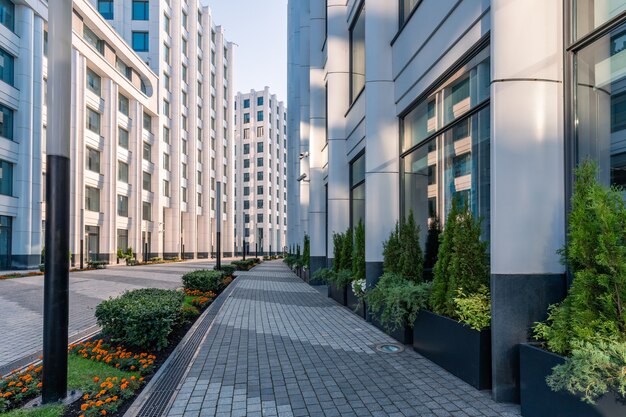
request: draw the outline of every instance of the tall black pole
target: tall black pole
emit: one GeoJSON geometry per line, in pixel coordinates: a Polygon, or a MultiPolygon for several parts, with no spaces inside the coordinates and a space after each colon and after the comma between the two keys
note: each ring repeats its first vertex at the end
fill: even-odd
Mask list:
{"type": "Polygon", "coordinates": [[[270,243],[269,248],[269,255],[271,259],[272,256],[272,247],[270,243]]]}
{"type": "Polygon", "coordinates": [[[72,67],[71,62],[71,47],[73,4],[72,0],[50,0],[48,13],[49,52],[48,99],[47,103],[49,115],[48,125],[46,189],[45,270],[44,286],[43,361],[42,399],[44,403],[51,403],[67,397],[67,350],[68,346],[69,284],[70,196],[70,164],[71,84],[72,67]]]}
{"type": "Polygon", "coordinates": [[[255,257],[258,258],[258,243],[259,242],[255,243],[255,257]]]}
{"type": "Polygon", "coordinates": [[[245,262],[246,258],[246,243],[244,239],[243,244],[243,249],[242,247],[243,255],[243,259],[245,262]]]}
{"type": "Polygon", "coordinates": [[[216,269],[221,271],[221,225],[222,199],[221,182],[218,180],[216,188],[217,199],[216,230],[216,269]]]}

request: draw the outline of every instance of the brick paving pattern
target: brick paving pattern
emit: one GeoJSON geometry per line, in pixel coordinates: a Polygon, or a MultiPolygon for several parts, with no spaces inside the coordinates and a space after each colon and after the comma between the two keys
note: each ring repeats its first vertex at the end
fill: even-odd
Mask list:
{"type": "Polygon", "coordinates": [[[486,392],[479,392],[408,348],[404,352],[392,354],[379,352],[375,348],[378,344],[395,342],[391,338],[300,280],[279,262],[268,262],[237,278],[233,292],[225,302],[182,383],[168,412],[169,417],[248,416],[289,416],[398,416],[476,416],[511,417],[520,415],[518,406],[494,403],[486,392]]]}
{"type": "MultiPolygon", "coordinates": [[[[214,263],[204,262],[191,262],[129,267],[113,267],[103,270],[76,272],[70,274],[70,307],[69,330],[70,336],[78,333],[97,325],[94,315],[95,307],[103,300],[120,294],[128,290],[147,287],[171,289],[181,286],[181,276],[188,271],[203,268],[212,268],[214,263]]],[[[36,353],[42,349],[43,299],[43,276],[0,280],[0,368],[14,361],[36,353]]]]}

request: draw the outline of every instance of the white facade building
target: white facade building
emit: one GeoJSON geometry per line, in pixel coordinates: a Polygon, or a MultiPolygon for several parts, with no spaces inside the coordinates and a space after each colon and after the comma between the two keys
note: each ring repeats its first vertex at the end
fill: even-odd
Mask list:
{"type": "Polygon", "coordinates": [[[236,225],[235,234],[237,246],[241,252],[245,244],[247,253],[255,254],[258,249],[259,255],[282,252],[286,247],[287,209],[287,110],[283,102],[278,100],[267,87],[262,91],[251,91],[245,94],[238,93],[235,100],[236,116],[235,140],[236,146],[236,225]]]}
{"type": "Polygon", "coordinates": [[[624,145],[626,97],[625,86],[626,0],[496,0],[486,1],[290,0],[289,5],[289,152],[288,201],[289,219],[288,245],[301,244],[305,233],[311,236],[311,273],[333,261],[332,235],[364,221],[366,236],[366,279],[373,286],[382,273],[383,245],[398,219],[413,211],[424,241],[431,220],[436,216],[444,222],[453,195],[459,195],[483,221],[483,238],[490,241],[492,313],[492,357],[493,397],[501,402],[519,400],[519,362],[517,344],[527,341],[530,326],[546,317],[547,306],[562,299],[568,283],[557,251],[565,242],[565,222],[575,164],[589,156],[598,161],[603,183],[625,186],[626,151],[624,145]],[[310,183],[295,180],[306,174],[310,183]]]}
{"type": "Polygon", "coordinates": [[[234,249],[234,164],[233,85],[234,45],[225,40],[223,28],[214,24],[210,9],[197,0],[163,0],[150,2],[146,0],[91,0],[103,15],[159,77],[158,95],[160,103],[160,118],[155,127],[161,137],[155,158],[168,162],[160,165],[162,180],[157,186],[164,197],[157,222],[162,240],[159,244],[165,257],[182,256],[187,259],[209,257],[216,249],[216,217],[218,201],[222,201],[222,250],[227,257],[234,249]],[[222,184],[223,194],[219,200],[216,193],[218,181],[222,184]]]}

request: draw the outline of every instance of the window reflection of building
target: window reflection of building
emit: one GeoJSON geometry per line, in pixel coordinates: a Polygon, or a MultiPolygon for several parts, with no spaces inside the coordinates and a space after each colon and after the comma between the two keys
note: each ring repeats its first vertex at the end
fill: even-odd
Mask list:
{"type": "Polygon", "coordinates": [[[490,69],[488,51],[484,50],[475,57],[427,98],[415,106],[403,119],[403,173],[402,177],[403,209],[404,217],[412,210],[421,231],[420,240],[424,243],[429,226],[436,216],[445,224],[445,217],[451,206],[452,199],[455,195],[468,205],[475,215],[483,218],[483,238],[489,239],[490,129],[489,99],[490,69]]]}

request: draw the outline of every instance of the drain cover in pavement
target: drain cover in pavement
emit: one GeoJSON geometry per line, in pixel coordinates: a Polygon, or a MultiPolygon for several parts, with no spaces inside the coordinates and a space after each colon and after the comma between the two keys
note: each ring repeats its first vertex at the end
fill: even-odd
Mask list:
{"type": "Polygon", "coordinates": [[[381,344],[376,347],[377,350],[386,353],[399,353],[403,351],[404,347],[400,345],[394,344],[381,344]]]}

